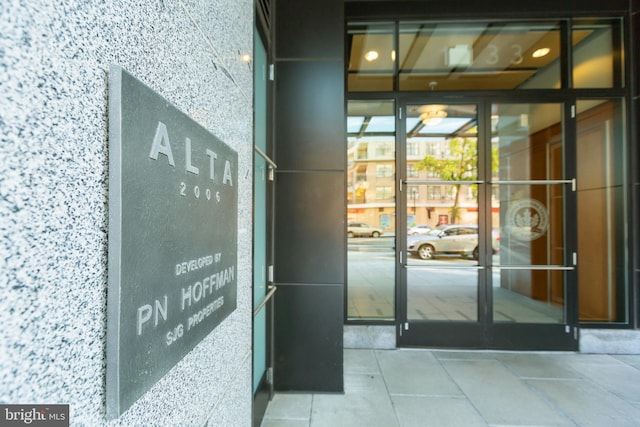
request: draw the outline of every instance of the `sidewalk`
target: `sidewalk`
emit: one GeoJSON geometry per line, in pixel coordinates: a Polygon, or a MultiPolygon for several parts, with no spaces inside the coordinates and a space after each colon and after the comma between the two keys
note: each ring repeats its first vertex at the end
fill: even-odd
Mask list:
{"type": "Polygon", "coordinates": [[[536,426],[583,426],[616,427],[640,425],[640,355],[598,355],[540,352],[448,351],[409,349],[386,350],[359,350],[345,349],[345,394],[321,394],[277,393],[268,408],[262,427],[361,427],[536,426]]]}

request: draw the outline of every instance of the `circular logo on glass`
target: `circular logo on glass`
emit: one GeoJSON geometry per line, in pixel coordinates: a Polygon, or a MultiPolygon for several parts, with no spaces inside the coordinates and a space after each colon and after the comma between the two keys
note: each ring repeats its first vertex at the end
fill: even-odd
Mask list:
{"type": "Polygon", "coordinates": [[[536,199],[520,199],[510,203],[506,216],[507,227],[512,237],[521,241],[531,241],[542,237],[546,232],[548,224],[548,214],[544,205],[536,199]]]}

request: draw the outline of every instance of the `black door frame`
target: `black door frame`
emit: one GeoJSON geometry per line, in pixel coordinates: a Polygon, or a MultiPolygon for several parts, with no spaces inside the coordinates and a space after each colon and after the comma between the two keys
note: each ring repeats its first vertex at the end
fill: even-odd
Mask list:
{"type": "MultiPolygon", "coordinates": [[[[430,104],[454,104],[477,105],[478,122],[479,178],[483,178],[478,192],[480,241],[487,244],[481,245],[478,282],[478,322],[408,322],[407,303],[406,233],[397,233],[396,256],[397,261],[396,318],[396,339],[399,347],[434,347],[480,349],[532,350],[564,350],[573,351],[578,349],[577,274],[575,269],[565,271],[565,324],[494,323],[492,317],[493,301],[490,265],[488,254],[491,249],[491,218],[490,214],[491,198],[490,172],[486,168],[491,158],[491,105],[496,102],[511,103],[559,103],[563,105],[564,165],[564,177],[575,177],[575,121],[572,115],[572,106],[576,103],[558,94],[527,95],[509,94],[467,93],[456,94],[431,93],[398,95],[395,100],[397,107],[396,169],[399,188],[406,187],[406,133],[405,124],[406,106],[417,103],[430,104]]],[[[576,217],[576,193],[569,188],[564,192],[565,265],[570,265],[570,257],[577,249],[575,222],[567,219],[576,217]]],[[[397,198],[396,213],[396,230],[406,230],[407,212],[407,193],[400,191],[397,198]]]]}

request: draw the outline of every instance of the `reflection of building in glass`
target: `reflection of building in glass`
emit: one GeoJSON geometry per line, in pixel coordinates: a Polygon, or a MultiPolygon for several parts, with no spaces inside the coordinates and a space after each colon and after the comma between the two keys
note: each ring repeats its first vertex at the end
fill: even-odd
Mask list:
{"type": "Polygon", "coordinates": [[[348,221],[360,221],[392,232],[395,228],[395,141],[393,137],[349,138],[348,155],[347,193],[348,201],[348,221]]]}
{"type": "MultiPolygon", "coordinates": [[[[428,155],[442,160],[451,158],[450,137],[416,137],[407,142],[406,151],[406,176],[408,183],[406,190],[408,226],[423,224],[435,226],[446,217],[448,222],[452,222],[454,203],[459,210],[455,222],[462,223],[477,223],[478,208],[477,195],[477,186],[473,184],[451,185],[444,185],[440,174],[433,167],[424,167],[421,163],[428,155]],[[433,180],[433,185],[427,184],[433,180]]],[[[388,137],[373,136],[365,137],[350,137],[348,141],[348,220],[364,222],[387,229],[395,227],[395,221],[390,220],[395,214],[396,182],[394,136],[388,137]]]]}

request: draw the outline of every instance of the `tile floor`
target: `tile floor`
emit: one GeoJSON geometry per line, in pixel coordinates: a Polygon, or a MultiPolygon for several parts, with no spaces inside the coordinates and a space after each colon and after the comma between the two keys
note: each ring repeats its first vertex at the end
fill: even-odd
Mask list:
{"type": "Polygon", "coordinates": [[[344,349],[345,394],[308,393],[276,393],[267,410],[262,427],[414,427],[532,426],[583,426],[606,427],[640,426],[640,355],[621,356],[539,352],[445,351],[414,349],[380,350],[360,349],[344,349]]]}

